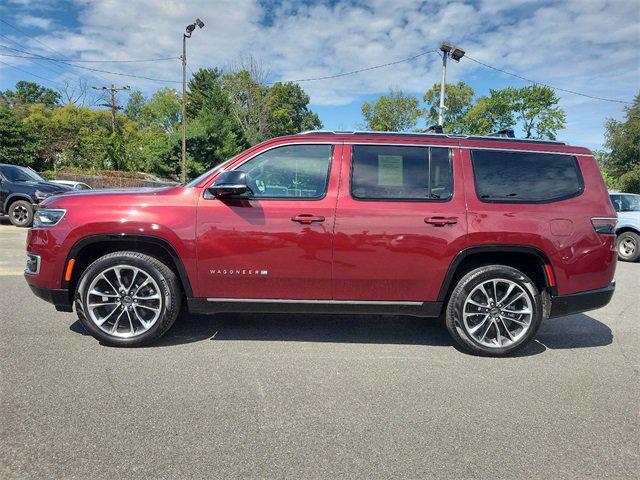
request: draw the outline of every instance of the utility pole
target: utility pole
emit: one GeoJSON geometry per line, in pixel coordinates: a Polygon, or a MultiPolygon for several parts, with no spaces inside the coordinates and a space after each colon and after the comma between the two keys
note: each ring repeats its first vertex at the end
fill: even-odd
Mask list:
{"type": "Polygon", "coordinates": [[[116,100],[116,96],[119,91],[123,91],[130,90],[130,86],[116,87],[113,84],[109,87],[103,86],[99,87],[93,86],[92,88],[96,90],[110,91],[111,99],[109,103],[102,103],[97,105],[102,106],[110,107],[111,111],[111,120],[112,132],[115,133],[116,129],[116,111],[122,108],[118,105],[116,100]]]}
{"type": "Polygon", "coordinates": [[[182,183],[186,183],[186,70],[187,66],[186,47],[186,39],[191,37],[192,34],[196,27],[203,28],[204,26],[204,22],[198,18],[193,23],[187,26],[184,35],[183,33],[182,52],[182,116],[182,152],[181,179],[182,183]]]}
{"type": "Polygon", "coordinates": [[[442,73],[440,93],[440,99],[438,121],[438,126],[443,127],[443,117],[446,107],[444,98],[445,94],[446,76],[446,71],[447,57],[450,55],[452,59],[458,62],[464,56],[465,52],[463,49],[445,42],[443,42],[440,48],[442,52],[442,57],[443,61],[442,66],[442,73]]]}

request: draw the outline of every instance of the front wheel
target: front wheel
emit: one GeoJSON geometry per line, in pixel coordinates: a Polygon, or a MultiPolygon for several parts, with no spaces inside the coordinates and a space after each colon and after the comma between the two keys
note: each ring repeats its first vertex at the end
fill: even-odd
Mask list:
{"type": "Polygon", "coordinates": [[[181,294],[178,280],[174,272],[166,265],[154,257],[137,252],[122,251],[106,255],[93,262],[81,275],[76,294],[76,308],[79,319],[86,329],[96,338],[105,344],[113,346],[130,347],[147,345],[162,336],[174,323],[180,310],[181,294]]]}
{"type": "Polygon", "coordinates": [[[624,261],[633,262],[640,258],[640,236],[634,232],[626,231],[619,235],[616,240],[616,246],[619,259],[624,261]]]}
{"type": "Polygon", "coordinates": [[[543,318],[543,302],[541,293],[533,282],[522,272],[512,267],[501,265],[489,265],[472,270],[460,279],[450,297],[446,312],[446,326],[453,338],[462,346],[474,354],[488,356],[504,356],[524,346],[534,338],[543,318]]]}
{"type": "Polygon", "coordinates": [[[8,215],[11,222],[14,226],[21,227],[28,227],[32,225],[34,212],[32,205],[28,201],[24,200],[17,200],[11,204],[8,210],[8,215]]]}

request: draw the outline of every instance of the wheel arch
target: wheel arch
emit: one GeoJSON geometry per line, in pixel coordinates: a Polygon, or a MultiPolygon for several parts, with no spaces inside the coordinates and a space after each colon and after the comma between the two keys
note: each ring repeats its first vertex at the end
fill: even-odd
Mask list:
{"type": "Polygon", "coordinates": [[[640,228],[637,227],[633,225],[624,225],[618,228],[617,228],[615,233],[617,237],[618,236],[624,233],[629,232],[636,233],[634,234],[640,235],[640,228]]]}
{"type": "Polygon", "coordinates": [[[126,234],[101,234],[88,236],[77,241],[71,249],[65,260],[61,283],[63,289],[68,289],[69,297],[73,299],[78,282],[82,273],[93,261],[102,256],[119,250],[135,251],[148,254],[156,257],[165,262],[177,275],[186,297],[192,297],[193,293],[187,272],[180,257],[171,243],[162,238],[150,235],[126,234]],[[69,281],[65,280],[66,267],[70,259],[74,259],[72,275],[69,281]]]}
{"type": "Polygon", "coordinates": [[[11,193],[5,200],[3,207],[3,211],[8,214],[8,210],[11,204],[19,200],[24,200],[32,204],[34,203],[33,199],[29,195],[25,193],[11,193]]]}
{"type": "Polygon", "coordinates": [[[477,267],[492,264],[501,264],[511,266],[520,270],[531,278],[541,290],[546,290],[552,295],[557,295],[556,285],[552,286],[545,269],[545,265],[549,265],[554,278],[556,274],[548,257],[543,251],[533,246],[513,245],[481,245],[467,248],[459,252],[451,262],[444,279],[438,297],[438,301],[446,302],[453,288],[457,282],[464,274],[477,267]]]}

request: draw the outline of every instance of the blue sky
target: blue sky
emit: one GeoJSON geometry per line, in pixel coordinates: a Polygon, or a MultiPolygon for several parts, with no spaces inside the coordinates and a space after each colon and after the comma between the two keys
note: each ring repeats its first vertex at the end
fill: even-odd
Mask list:
{"type": "MultiPolygon", "coordinates": [[[[183,28],[199,16],[207,25],[189,40],[189,63],[192,70],[206,66],[233,67],[241,56],[250,54],[263,64],[271,81],[325,76],[398,60],[437,47],[445,40],[460,45],[475,59],[550,85],[598,96],[630,101],[640,89],[640,0],[610,1],[573,0],[427,1],[406,0],[330,1],[201,0],[197,1],[123,0],[4,0],[0,5],[0,18],[19,29],[0,24],[0,54],[15,54],[17,49],[58,58],[92,60],[137,59],[179,56],[183,28]]],[[[397,65],[330,80],[300,83],[310,96],[313,107],[328,129],[352,129],[361,126],[360,104],[370,101],[396,87],[421,99],[425,90],[440,80],[440,58],[434,53],[397,65]]],[[[179,83],[164,83],[93,72],[54,63],[4,56],[0,59],[0,89],[11,88],[19,79],[28,79],[55,88],[66,82],[73,86],[84,80],[90,85],[125,84],[148,94],[163,86],[180,87],[179,83]]],[[[603,125],[607,118],[622,118],[624,105],[557,92],[567,113],[567,127],[559,136],[569,142],[597,149],[603,142],[603,125]]],[[[464,59],[449,66],[448,81],[467,81],[479,96],[491,89],[527,84],[464,59]]],[[[181,75],[179,59],[142,64],[86,63],[82,66],[179,82],[181,75]]]]}

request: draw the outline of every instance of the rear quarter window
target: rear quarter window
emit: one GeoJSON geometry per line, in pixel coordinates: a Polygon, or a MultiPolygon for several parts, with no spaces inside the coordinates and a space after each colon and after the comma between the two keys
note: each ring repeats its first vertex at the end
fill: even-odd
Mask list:
{"type": "Polygon", "coordinates": [[[472,150],[471,153],[476,192],[479,199],[484,202],[497,203],[547,203],[573,197],[581,194],[584,189],[584,183],[577,159],[571,155],[505,151],[481,150],[472,150]]]}

